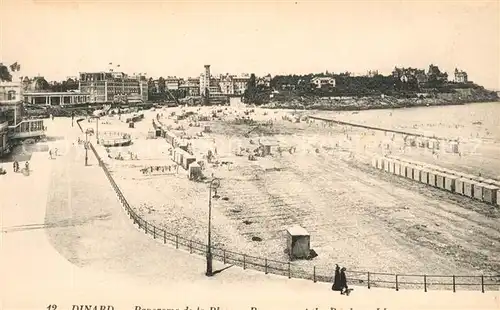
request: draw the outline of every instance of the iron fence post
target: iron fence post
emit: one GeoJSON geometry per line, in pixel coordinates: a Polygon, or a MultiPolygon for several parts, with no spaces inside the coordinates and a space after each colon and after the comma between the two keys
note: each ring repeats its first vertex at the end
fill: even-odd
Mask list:
{"type": "Polygon", "coordinates": [[[398,275],[396,273],[395,278],[396,291],[399,291],[398,279],[398,275]]]}
{"type": "Polygon", "coordinates": [[[223,253],[223,263],[226,264],[226,251],[224,248],[223,253]]]}
{"type": "Polygon", "coordinates": [[[265,274],[268,274],[268,269],[267,258],[265,258],[265,274]]]}
{"type": "Polygon", "coordinates": [[[243,254],[243,268],[245,271],[246,267],[246,256],[247,255],[243,254]]]}
{"type": "Polygon", "coordinates": [[[484,277],[485,276],[481,275],[481,290],[483,294],[485,292],[484,285],[484,277]]]}
{"type": "Polygon", "coordinates": [[[153,236],[155,240],[156,238],[156,226],[153,226],[153,236]]]}
{"type": "Polygon", "coordinates": [[[424,277],[424,292],[427,292],[427,279],[425,274],[424,277]]]}
{"type": "Polygon", "coordinates": [[[165,245],[166,243],[166,230],[164,230],[163,239],[165,245]]]}
{"type": "Polygon", "coordinates": [[[189,244],[190,252],[192,255],[192,241],[191,239],[189,244]]]}
{"type": "Polygon", "coordinates": [[[453,286],[453,292],[456,292],[456,288],[455,275],[452,276],[453,286]]]}
{"type": "Polygon", "coordinates": [[[145,232],[147,235],[147,223],[148,222],[144,221],[145,225],[144,224],[145,232]]]}
{"type": "Polygon", "coordinates": [[[291,266],[289,261],[288,263],[288,277],[290,280],[291,276],[291,266]]]}
{"type": "Polygon", "coordinates": [[[313,282],[316,283],[317,282],[316,277],[316,266],[313,266],[313,282]]]}
{"type": "Polygon", "coordinates": [[[179,247],[178,239],[178,235],[175,235],[176,239],[176,249],[180,248],[179,247]]]}
{"type": "Polygon", "coordinates": [[[370,272],[367,272],[367,288],[370,289],[370,272]]]}

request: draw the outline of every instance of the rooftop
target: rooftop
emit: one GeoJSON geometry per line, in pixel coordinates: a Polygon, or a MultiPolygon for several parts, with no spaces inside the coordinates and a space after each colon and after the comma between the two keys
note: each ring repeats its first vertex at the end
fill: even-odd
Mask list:
{"type": "Polygon", "coordinates": [[[307,231],[307,230],[300,226],[296,225],[295,225],[288,228],[287,227],[287,231],[290,235],[297,236],[309,236],[309,234],[307,231]]]}

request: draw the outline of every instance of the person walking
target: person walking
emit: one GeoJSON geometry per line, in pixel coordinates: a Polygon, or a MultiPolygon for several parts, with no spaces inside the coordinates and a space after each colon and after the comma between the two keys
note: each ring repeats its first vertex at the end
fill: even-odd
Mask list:
{"type": "Polygon", "coordinates": [[[340,275],[340,267],[336,264],[332,288],[333,291],[342,291],[340,275]]]}
{"type": "Polygon", "coordinates": [[[340,279],[341,293],[342,295],[346,294],[348,296],[350,291],[349,291],[347,283],[345,271],[347,269],[344,267],[342,267],[340,271],[340,279]]]}

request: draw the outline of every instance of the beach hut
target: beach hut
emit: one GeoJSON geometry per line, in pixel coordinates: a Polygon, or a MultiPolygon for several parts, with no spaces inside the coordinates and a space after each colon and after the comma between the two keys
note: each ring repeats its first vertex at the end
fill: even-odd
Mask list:
{"type": "Polygon", "coordinates": [[[189,170],[188,176],[190,180],[196,180],[201,178],[202,174],[202,170],[200,165],[195,162],[194,162],[189,165],[189,170]]]}
{"type": "Polygon", "coordinates": [[[183,155],[182,166],[183,168],[187,170],[188,170],[191,164],[196,162],[196,157],[188,153],[186,153],[184,157],[183,155]]]}
{"type": "Polygon", "coordinates": [[[287,229],[287,252],[291,260],[308,258],[310,254],[310,234],[302,227],[297,225],[291,227],[287,229]]]}
{"type": "Polygon", "coordinates": [[[414,166],[410,164],[409,164],[407,165],[406,166],[406,178],[413,179],[413,168],[414,166]]]}
{"type": "Polygon", "coordinates": [[[459,179],[455,176],[451,174],[445,174],[444,177],[444,188],[449,191],[451,192],[455,192],[456,180],[459,179]]]}
{"type": "Polygon", "coordinates": [[[441,188],[439,189],[444,189],[445,187],[444,180],[446,175],[440,172],[436,172],[436,187],[441,188]]]}
{"type": "Polygon", "coordinates": [[[383,169],[384,166],[384,162],[385,158],[383,157],[379,157],[377,161],[377,168],[379,169],[383,169]]]}
{"type": "Polygon", "coordinates": [[[474,183],[476,183],[475,181],[468,179],[463,179],[463,191],[465,196],[472,198],[474,197],[474,183]]]}
{"type": "Polygon", "coordinates": [[[385,158],[384,163],[384,171],[386,172],[390,172],[390,166],[391,166],[393,161],[391,159],[387,158],[385,158]]]}
{"type": "Polygon", "coordinates": [[[413,168],[413,180],[418,181],[416,182],[420,182],[421,172],[421,170],[422,168],[418,166],[414,165],[413,168]]]}
{"type": "Polygon", "coordinates": [[[425,167],[423,167],[420,171],[420,182],[425,184],[429,184],[428,183],[429,170],[425,167]]]}
{"type": "Polygon", "coordinates": [[[395,160],[391,159],[390,158],[389,167],[389,173],[394,174],[395,172],[395,160]]]}
{"type": "Polygon", "coordinates": [[[271,154],[272,148],[278,146],[278,142],[267,139],[260,139],[259,142],[259,144],[262,149],[262,154],[263,156],[267,156],[271,154]]]}
{"type": "Polygon", "coordinates": [[[449,142],[447,152],[453,153],[457,153],[459,152],[458,149],[459,149],[458,147],[458,143],[453,141],[451,142],[449,142]]]}
{"type": "Polygon", "coordinates": [[[478,182],[476,182],[473,184],[474,188],[474,198],[480,201],[483,201],[483,191],[484,187],[486,184],[478,182]]]}
{"type": "Polygon", "coordinates": [[[394,160],[394,172],[392,172],[396,175],[400,175],[401,163],[400,161],[396,160],[394,160]]]}
{"type": "Polygon", "coordinates": [[[407,165],[406,163],[402,162],[400,164],[400,173],[399,175],[403,177],[406,177],[407,165]]]}
{"type": "Polygon", "coordinates": [[[435,140],[428,140],[427,145],[428,149],[434,149],[435,145],[435,140]]]}
{"type": "Polygon", "coordinates": [[[459,177],[455,182],[455,187],[454,192],[461,195],[465,195],[464,190],[464,182],[467,182],[467,179],[462,177],[459,177]]]}
{"type": "Polygon", "coordinates": [[[436,187],[436,171],[429,169],[428,176],[428,185],[435,187],[436,187]]]}
{"type": "Polygon", "coordinates": [[[497,202],[497,193],[499,188],[493,185],[491,185],[487,184],[483,186],[483,201],[484,201],[490,204],[496,204],[497,202]]]}

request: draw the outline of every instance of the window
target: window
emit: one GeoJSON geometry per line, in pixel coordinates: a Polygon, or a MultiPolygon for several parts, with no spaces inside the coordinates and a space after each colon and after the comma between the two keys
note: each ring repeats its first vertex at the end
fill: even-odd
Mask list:
{"type": "Polygon", "coordinates": [[[12,90],[8,91],[8,98],[6,99],[11,100],[16,100],[16,91],[12,90]]]}

